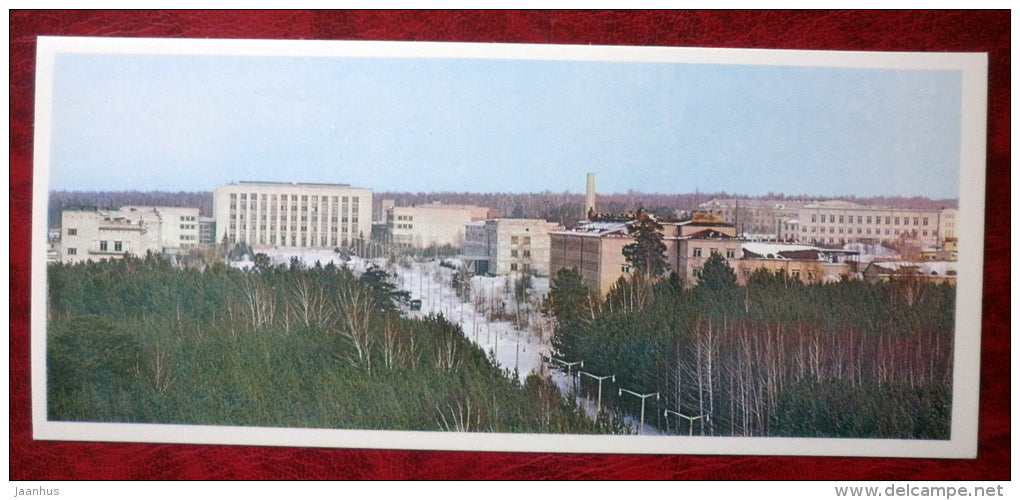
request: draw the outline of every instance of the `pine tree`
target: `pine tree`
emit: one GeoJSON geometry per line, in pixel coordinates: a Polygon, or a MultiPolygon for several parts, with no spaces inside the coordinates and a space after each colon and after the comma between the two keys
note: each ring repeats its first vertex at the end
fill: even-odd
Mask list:
{"type": "Polygon", "coordinates": [[[657,278],[663,275],[668,268],[665,253],[667,248],[663,242],[662,227],[653,217],[643,211],[639,211],[637,220],[628,226],[629,234],[634,238],[635,242],[625,246],[623,250],[624,256],[637,272],[652,278],[657,278]]]}

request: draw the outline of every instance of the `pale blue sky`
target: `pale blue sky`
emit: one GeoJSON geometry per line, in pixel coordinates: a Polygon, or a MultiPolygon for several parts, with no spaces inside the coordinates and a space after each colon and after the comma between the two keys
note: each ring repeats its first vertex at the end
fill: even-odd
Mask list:
{"type": "Polygon", "coordinates": [[[960,155],[961,74],[957,71],[890,70],[687,64],[460,59],[243,57],[58,54],[55,72],[51,190],[212,190],[216,185],[242,180],[346,183],[378,191],[583,192],[586,172],[596,172],[600,193],[635,191],[673,193],[725,191],[738,194],[895,195],[957,198],[960,155]]]}

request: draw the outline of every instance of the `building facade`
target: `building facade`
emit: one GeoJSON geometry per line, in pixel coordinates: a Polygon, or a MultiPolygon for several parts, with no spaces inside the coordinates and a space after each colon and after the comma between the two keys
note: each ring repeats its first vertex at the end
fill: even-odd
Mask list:
{"type": "Polygon", "coordinates": [[[741,258],[736,267],[738,283],[745,284],[754,272],[763,269],[771,273],[782,272],[791,278],[806,284],[833,283],[858,272],[857,252],[819,248],[805,245],[779,244],[774,243],[744,242],[741,246],[741,258]]]}
{"type": "Polygon", "coordinates": [[[199,245],[199,209],[183,207],[156,207],[126,206],[116,210],[66,210],[61,214],[60,261],[67,263],[122,258],[126,255],[144,256],[147,252],[166,253],[178,253],[199,245]]]}
{"type": "Polygon", "coordinates": [[[448,205],[437,203],[406,207],[390,206],[385,208],[389,242],[395,245],[407,247],[422,248],[449,246],[460,249],[465,243],[465,224],[476,221],[483,221],[489,218],[490,212],[489,208],[470,205],[448,205]]]}
{"type": "Polygon", "coordinates": [[[550,232],[562,230],[562,226],[539,219],[490,219],[483,222],[473,222],[465,225],[465,240],[462,257],[471,265],[477,274],[502,275],[521,273],[548,277],[550,270],[550,232]]]}
{"type": "Polygon", "coordinates": [[[630,274],[632,270],[630,264],[623,255],[623,247],[634,242],[627,229],[627,221],[587,221],[570,230],[554,231],[550,232],[550,273],[553,277],[560,269],[577,269],[585,285],[602,296],[606,295],[619,278],[630,274]]]}
{"type": "Polygon", "coordinates": [[[739,235],[755,235],[759,237],[772,239],[781,238],[784,224],[797,217],[800,208],[811,202],[800,200],[739,199],[738,199],[713,199],[698,206],[700,212],[721,217],[721,221],[733,225],[739,235]]]}
{"type": "Polygon", "coordinates": [[[218,186],[214,193],[214,213],[216,241],[230,244],[245,243],[257,248],[270,246],[320,248],[348,248],[358,240],[371,238],[372,190],[341,184],[247,182],[218,186]]]}
{"type": "Polygon", "coordinates": [[[816,245],[842,245],[848,243],[893,243],[899,241],[912,241],[924,248],[941,248],[947,238],[956,238],[956,210],[951,208],[941,209],[902,209],[868,206],[840,200],[832,200],[806,205],[800,209],[796,217],[800,236],[797,240],[802,243],[810,243],[816,245]]]}

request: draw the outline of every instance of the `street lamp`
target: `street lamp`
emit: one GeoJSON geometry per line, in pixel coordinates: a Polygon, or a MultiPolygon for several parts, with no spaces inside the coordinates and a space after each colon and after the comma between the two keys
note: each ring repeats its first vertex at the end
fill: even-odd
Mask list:
{"type": "Polygon", "coordinates": [[[658,401],[659,397],[659,392],[644,394],[640,394],[626,389],[620,388],[618,391],[618,396],[622,396],[624,392],[640,398],[642,403],[641,410],[641,418],[639,428],[639,435],[643,432],[644,419],[645,413],[645,401],[648,397],[655,396],[658,401]]]}
{"type": "Polygon", "coordinates": [[[666,409],[664,412],[664,417],[668,417],[668,414],[672,413],[677,416],[688,420],[689,424],[689,436],[693,436],[693,421],[700,419],[704,416],[702,415],[692,417],[685,415],[679,413],[671,410],[666,409]]]}
{"type": "Polygon", "coordinates": [[[612,382],[615,383],[615,375],[605,376],[597,376],[587,372],[579,371],[579,375],[585,375],[595,379],[599,381],[598,397],[597,402],[597,409],[601,412],[601,399],[602,385],[602,381],[606,379],[611,379],[612,382]]]}
{"type": "Polygon", "coordinates": [[[560,363],[567,367],[568,371],[568,380],[572,388],[573,385],[573,378],[571,372],[573,366],[578,365],[583,369],[583,360],[580,361],[570,362],[551,357],[549,359],[554,362],[560,363]]]}

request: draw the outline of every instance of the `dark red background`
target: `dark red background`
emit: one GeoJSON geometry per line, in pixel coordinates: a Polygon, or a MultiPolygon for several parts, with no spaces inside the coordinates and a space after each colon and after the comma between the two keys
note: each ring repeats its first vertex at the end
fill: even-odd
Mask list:
{"type": "Polygon", "coordinates": [[[1010,161],[1010,11],[522,11],[14,11],[10,13],[10,206],[11,217],[10,480],[87,479],[638,479],[1010,480],[1009,197],[1010,161]],[[33,441],[31,434],[29,363],[30,248],[35,37],[41,35],[143,37],[452,41],[520,43],[949,52],[988,52],[990,61],[989,88],[987,187],[979,452],[977,460],[930,460],[855,458],[484,453],[59,442],[33,441]]]}

